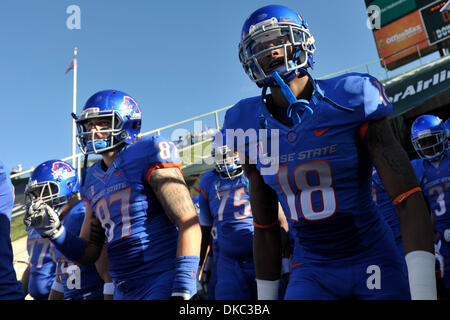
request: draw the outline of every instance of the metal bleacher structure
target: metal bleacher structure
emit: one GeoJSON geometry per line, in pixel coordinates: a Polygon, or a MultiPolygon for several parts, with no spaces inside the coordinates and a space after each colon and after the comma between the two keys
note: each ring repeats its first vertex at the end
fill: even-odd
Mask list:
{"type": "MultiPolygon", "coordinates": [[[[155,133],[171,139],[177,144],[182,160],[182,168],[185,178],[191,176],[197,176],[213,167],[210,155],[210,143],[212,139],[212,133],[198,136],[198,139],[181,139],[189,132],[201,132],[206,127],[212,128],[213,132],[220,129],[226,110],[233,106],[231,105],[197,116],[150,131],[140,134],[144,136],[155,133]],[[173,139],[174,136],[179,139],[173,139]]],[[[324,79],[334,77],[345,73],[356,72],[367,73],[377,78],[384,84],[400,79],[406,74],[412,72],[420,72],[420,69],[427,68],[427,65],[439,63],[442,59],[449,60],[450,56],[444,56],[427,60],[423,58],[417,60],[414,66],[409,65],[406,69],[401,70],[397,69],[395,73],[383,67],[383,59],[378,59],[317,78],[315,79],[324,79]]],[[[24,213],[23,207],[25,186],[30,175],[34,168],[34,167],[11,175],[11,179],[15,187],[16,196],[13,212],[13,218],[20,216],[24,213]]],[[[79,153],[74,156],[70,156],[60,159],[73,164],[77,169],[80,177],[84,154],[79,153]]],[[[89,159],[88,166],[89,166],[100,158],[89,159]]]]}

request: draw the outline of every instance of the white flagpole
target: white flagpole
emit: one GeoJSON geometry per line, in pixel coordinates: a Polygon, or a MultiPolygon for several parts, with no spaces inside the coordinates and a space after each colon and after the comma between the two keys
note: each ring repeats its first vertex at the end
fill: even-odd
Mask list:
{"type": "MultiPolygon", "coordinates": [[[[74,50],[74,58],[73,64],[74,62],[73,71],[73,114],[77,114],[76,106],[77,86],[77,68],[78,64],[76,59],[77,53],[77,47],[75,47],[74,50]]],[[[76,165],[76,126],[75,119],[72,119],[72,165],[75,169],[76,165]]]]}

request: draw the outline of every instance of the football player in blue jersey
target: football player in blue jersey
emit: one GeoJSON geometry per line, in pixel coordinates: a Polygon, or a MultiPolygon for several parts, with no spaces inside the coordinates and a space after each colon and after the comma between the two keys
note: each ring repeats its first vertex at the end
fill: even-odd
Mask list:
{"type": "MultiPolygon", "coordinates": [[[[253,237],[254,225],[248,193],[248,181],[239,162],[239,156],[237,152],[231,150],[223,141],[223,136],[219,132],[212,144],[212,155],[216,167],[202,176],[199,185],[200,223],[202,227],[204,241],[209,241],[213,225],[216,230],[216,243],[218,248],[213,254],[218,254],[215,262],[216,266],[217,282],[214,290],[215,300],[248,300],[257,298],[253,254],[253,237]],[[217,139],[222,139],[221,143],[217,143],[217,139]]],[[[288,229],[284,215],[280,215],[282,227],[286,234],[288,229]]]]}
{"type": "Polygon", "coordinates": [[[411,161],[423,192],[428,201],[430,208],[431,216],[436,234],[436,244],[439,249],[438,254],[444,258],[443,278],[448,292],[450,292],[450,213],[450,167],[447,131],[443,122],[437,117],[433,115],[422,115],[413,122],[411,129],[411,141],[420,159],[416,159],[411,161]]]}
{"type": "Polygon", "coordinates": [[[109,271],[115,285],[114,298],[119,300],[164,299],[189,299],[196,294],[196,276],[199,260],[201,232],[194,206],[180,169],[181,161],[174,143],[157,135],[149,135],[137,140],[141,126],[141,109],[130,95],[116,90],[105,90],[96,93],[88,99],[80,115],[75,117],[78,129],[77,139],[83,154],[101,154],[101,160],[92,165],[87,171],[81,194],[86,203],[86,213],[79,238],[69,232],[55,220],[52,210],[35,210],[27,213],[38,229],[49,237],[56,248],[70,260],[88,267],[98,259],[105,241],[108,249],[109,271]],[[46,217],[47,223],[38,222],[41,215],[46,217]]]}
{"type": "Polygon", "coordinates": [[[386,116],[393,110],[380,81],[367,74],[350,73],[326,80],[314,80],[306,69],[314,65],[315,40],[305,20],[296,12],[283,6],[269,5],[257,10],[245,21],[240,38],[239,57],[246,73],[262,90],[262,95],[242,100],[227,111],[224,122],[228,145],[242,154],[244,172],[249,180],[250,198],[254,221],[258,226],[254,234],[254,255],[259,299],[277,299],[281,265],[280,234],[277,224],[277,204],[279,200],[295,237],[295,242],[289,282],[284,299],[411,299],[436,299],[435,264],[432,233],[427,207],[407,155],[394,137],[386,116]],[[371,196],[372,163],[376,169],[397,210],[400,222],[405,258],[399,254],[392,233],[377,211],[371,196]],[[406,257],[411,291],[408,290],[408,278],[402,266],[406,257]]]}
{"type": "MultiPolygon", "coordinates": [[[[373,200],[377,207],[379,213],[389,226],[393,234],[396,245],[401,256],[405,255],[404,254],[401,232],[400,224],[396,209],[384,187],[376,170],[374,168],[372,175],[372,194],[373,200]]],[[[406,275],[407,273],[407,267],[405,262],[403,265],[406,275]]]]}
{"type": "Polygon", "coordinates": [[[210,243],[211,228],[215,224],[217,231],[217,244],[220,249],[216,264],[217,280],[214,292],[216,300],[256,300],[256,287],[252,245],[254,228],[248,192],[248,180],[243,173],[242,167],[238,163],[238,155],[225,145],[218,147],[212,142],[212,156],[215,162],[215,168],[203,174],[199,183],[200,226],[202,226],[204,243],[210,243]]]}
{"type": "Polygon", "coordinates": [[[56,273],[57,257],[52,245],[48,239],[44,238],[31,227],[27,227],[26,230],[28,234],[27,238],[28,266],[24,272],[21,279],[22,285],[22,289],[35,300],[47,300],[53,283],[55,279],[56,273]]]}
{"type": "Polygon", "coordinates": [[[372,175],[372,194],[373,200],[377,206],[378,211],[382,216],[391,229],[393,233],[395,241],[400,253],[403,254],[403,250],[402,239],[401,235],[400,224],[395,207],[393,204],[391,199],[385,189],[376,170],[374,168],[372,175]]]}
{"type": "Polygon", "coordinates": [[[446,129],[447,138],[448,149],[450,146],[450,118],[449,118],[445,121],[444,125],[446,129]]]}
{"type": "MultiPolygon", "coordinates": [[[[86,205],[79,197],[78,193],[80,188],[77,172],[70,164],[60,160],[49,160],[40,164],[36,167],[31,175],[25,190],[25,196],[26,208],[37,207],[44,204],[48,206],[57,213],[64,227],[67,231],[77,235],[79,234],[84,217],[86,205]]],[[[47,276],[46,289],[48,286],[47,297],[51,300],[58,299],[91,300],[103,299],[104,280],[100,276],[97,271],[95,266],[85,267],[81,267],[76,265],[58,252],[55,254],[48,238],[43,238],[39,235],[39,241],[47,245],[53,255],[53,259],[57,262],[57,269],[56,263],[51,265],[52,269],[47,272],[51,271],[52,279],[47,276]]],[[[97,264],[100,269],[102,261],[99,260],[97,264]]],[[[30,225],[29,221],[25,219],[25,224],[30,225]]]]}
{"type": "Polygon", "coordinates": [[[24,299],[25,295],[20,282],[17,279],[15,270],[13,264],[13,253],[11,241],[11,221],[12,211],[14,204],[14,188],[11,182],[8,172],[5,168],[3,163],[0,160],[0,300],[19,300],[24,299]]]}

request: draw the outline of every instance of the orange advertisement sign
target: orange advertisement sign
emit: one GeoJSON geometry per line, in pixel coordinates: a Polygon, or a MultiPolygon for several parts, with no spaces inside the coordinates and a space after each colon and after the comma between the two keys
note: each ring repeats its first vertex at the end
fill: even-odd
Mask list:
{"type": "Polygon", "coordinates": [[[416,11],[379,29],[374,31],[374,35],[379,56],[381,58],[385,59],[385,63],[388,65],[397,60],[412,54],[416,53],[418,49],[422,49],[428,46],[426,31],[421,18],[419,11],[416,11]]]}

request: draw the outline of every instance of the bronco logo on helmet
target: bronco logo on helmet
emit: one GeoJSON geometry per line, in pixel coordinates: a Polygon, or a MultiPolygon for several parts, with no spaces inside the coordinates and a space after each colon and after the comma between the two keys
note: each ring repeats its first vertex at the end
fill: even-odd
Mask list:
{"type": "Polygon", "coordinates": [[[137,104],[132,97],[128,96],[123,96],[123,101],[120,107],[123,113],[123,115],[128,116],[132,119],[141,119],[141,112],[137,104]]]}
{"type": "Polygon", "coordinates": [[[54,162],[52,166],[52,175],[54,179],[68,179],[66,178],[74,177],[76,173],[75,172],[69,165],[63,162],[54,162]]]}

